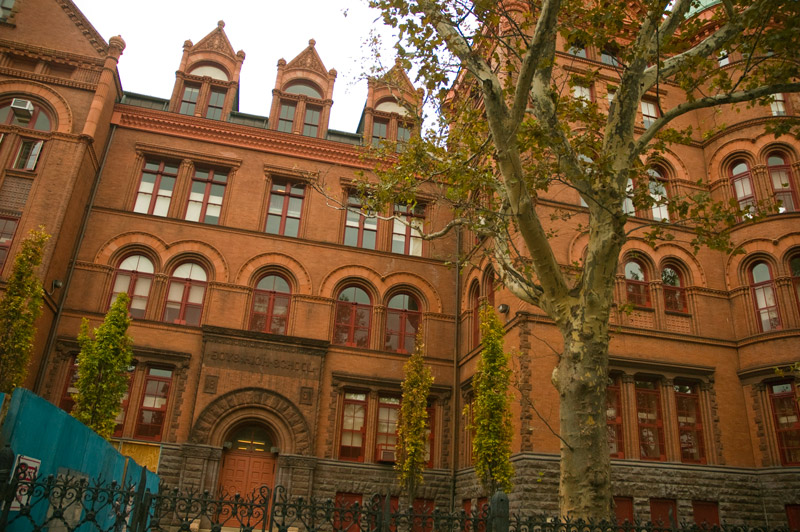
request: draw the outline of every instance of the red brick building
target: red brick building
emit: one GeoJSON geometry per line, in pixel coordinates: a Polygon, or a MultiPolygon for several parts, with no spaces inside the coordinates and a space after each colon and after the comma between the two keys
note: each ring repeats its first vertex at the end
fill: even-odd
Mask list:
{"type": "MultiPolygon", "coordinates": [[[[540,311],[520,303],[495,283],[492,267],[465,233],[430,242],[419,239],[417,228],[437,230],[450,214],[428,198],[372,216],[341,208],[359,206],[354,183],[377,164],[368,147],[388,140],[402,148],[415,124],[402,104],[420,97],[401,69],[370,83],[360,127],[353,133],[328,129],[336,71],[327,69],[313,40],[290,61],[280,60],[269,118],[237,113],[236,99],[245,53],[235,52],[221,24],[195,44],[186,40],[170,98],[124,93],[115,67],[126,44],[119,37],[104,40],[70,0],[15,0],[0,21],[0,243],[1,279],[7,278],[10,260],[27,230],[42,225],[53,234],[41,272],[48,294],[27,386],[68,410],[80,318],[99,322],[117,292],[131,294],[135,361],[115,440],[123,451],[152,466],[170,484],[240,491],[261,483],[282,484],[298,495],[356,499],[377,492],[398,494],[392,467],[402,368],[420,326],[435,380],[430,400],[430,462],[418,507],[473,507],[484,497],[470,468],[469,436],[463,414],[479,347],[475,312],[483,300],[493,301],[507,325],[506,346],[513,351],[519,401],[515,404],[515,505],[550,512],[557,511],[558,438],[557,396],[549,381],[561,337],[540,311]]],[[[633,313],[615,313],[611,351],[613,374],[607,421],[618,512],[646,520],[670,511],[680,519],[779,524],[800,517],[800,432],[795,381],[775,374],[773,367],[796,361],[800,346],[800,142],[764,133],[766,119],[796,115],[800,99],[786,93],[769,106],[727,113],[728,127],[707,137],[712,110],[685,117],[697,133],[692,145],[675,147],[653,166],[653,194],[706,190],[716,198],[735,198],[741,204],[775,198],[785,210],[759,223],[736,225],[732,235],[741,253],[697,252],[677,240],[651,248],[634,235],[626,245],[618,276],[618,301],[634,304],[633,313]]],[[[586,237],[565,225],[552,242],[564,265],[581,258],[586,237]]],[[[541,210],[582,210],[577,193],[565,187],[540,201],[541,210]]],[[[605,60],[598,49],[562,54],[577,68],[604,68],[605,60]]],[[[665,216],[660,212],[634,212],[633,225],[665,216]]],[[[601,77],[587,97],[604,100],[608,89],[601,77]]],[[[661,98],[679,98],[679,89],[665,86],[661,98]]],[[[642,128],[654,111],[643,102],[642,128]]]]}

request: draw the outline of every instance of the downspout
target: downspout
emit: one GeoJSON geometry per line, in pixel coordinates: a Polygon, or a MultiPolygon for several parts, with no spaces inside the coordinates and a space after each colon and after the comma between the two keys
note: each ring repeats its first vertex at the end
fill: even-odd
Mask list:
{"type": "Polygon", "coordinates": [[[100,164],[96,173],[79,232],[68,267],[62,293],[48,336],[46,345],[39,368],[33,392],[40,394],[49,357],[54,345],[58,328],[76,266],[78,256],[86,231],[101,177],[117,126],[112,124],[100,164]]]}
{"type": "Polygon", "coordinates": [[[453,434],[451,440],[451,489],[450,512],[454,512],[456,508],[456,490],[457,454],[459,448],[460,426],[460,412],[459,408],[460,372],[459,363],[460,347],[461,325],[460,315],[461,311],[461,261],[462,227],[458,226],[456,232],[456,242],[457,250],[455,267],[456,271],[455,276],[456,303],[454,335],[453,362],[453,380],[451,406],[453,425],[453,434]]]}

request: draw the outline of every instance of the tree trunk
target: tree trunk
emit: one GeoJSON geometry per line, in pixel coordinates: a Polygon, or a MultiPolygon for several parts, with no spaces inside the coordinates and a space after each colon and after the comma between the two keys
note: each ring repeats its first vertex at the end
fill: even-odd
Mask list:
{"type": "Polygon", "coordinates": [[[559,495],[561,512],[563,516],[597,519],[610,519],[612,511],[612,497],[610,477],[610,460],[606,421],[608,366],[608,309],[596,309],[593,313],[584,307],[575,309],[574,319],[563,325],[564,351],[552,380],[560,395],[560,434],[563,439],[561,447],[561,469],[559,495]]]}

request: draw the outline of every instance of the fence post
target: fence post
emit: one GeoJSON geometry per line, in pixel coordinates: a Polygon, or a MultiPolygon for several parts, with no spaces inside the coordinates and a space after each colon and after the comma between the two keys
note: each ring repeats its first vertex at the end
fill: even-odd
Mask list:
{"type": "Polygon", "coordinates": [[[0,506],[0,530],[4,530],[6,525],[11,504],[16,493],[16,489],[18,478],[16,471],[12,471],[14,466],[15,454],[7,443],[0,451],[0,506]]]}
{"type": "Polygon", "coordinates": [[[381,514],[377,524],[377,532],[389,532],[391,523],[391,498],[388,491],[384,498],[381,510],[381,514]]]}
{"type": "Polygon", "coordinates": [[[141,473],[139,483],[133,497],[132,505],[131,532],[144,532],[147,523],[147,519],[149,515],[149,497],[145,497],[146,477],[147,468],[143,466],[141,473]],[[146,500],[148,504],[144,504],[146,500]]]}
{"type": "Polygon", "coordinates": [[[508,532],[510,527],[509,510],[509,501],[508,496],[501,490],[499,490],[491,497],[489,511],[489,525],[488,527],[490,532],[508,532]]]}

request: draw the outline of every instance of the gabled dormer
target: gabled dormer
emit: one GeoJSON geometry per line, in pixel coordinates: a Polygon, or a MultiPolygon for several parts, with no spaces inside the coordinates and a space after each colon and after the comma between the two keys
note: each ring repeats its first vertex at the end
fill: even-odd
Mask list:
{"type": "Polygon", "coordinates": [[[357,131],[361,134],[365,145],[380,146],[383,141],[397,142],[397,150],[401,151],[406,143],[419,126],[423,98],[424,94],[421,88],[416,90],[398,60],[388,72],[379,78],[369,78],[368,83],[368,93],[364,111],[357,131]]]}
{"type": "Polygon", "coordinates": [[[270,129],[317,138],[325,138],[328,128],[334,83],[337,73],[334,69],[327,72],[315,48],[315,41],[311,39],[307,48],[288,63],[283,59],[278,60],[278,71],[269,120],[270,129]]]}
{"type": "Polygon", "coordinates": [[[170,110],[181,114],[226,121],[233,107],[236,93],[239,83],[240,72],[245,53],[241,51],[235,53],[224,31],[224,22],[219,20],[217,28],[194,45],[190,40],[185,41],[183,56],[176,77],[176,81],[170,103],[170,110]]]}

